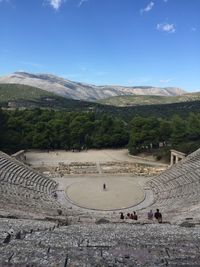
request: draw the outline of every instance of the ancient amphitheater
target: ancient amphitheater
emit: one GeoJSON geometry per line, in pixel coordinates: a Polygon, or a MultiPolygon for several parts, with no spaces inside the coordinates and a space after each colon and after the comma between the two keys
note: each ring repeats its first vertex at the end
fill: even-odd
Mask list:
{"type": "Polygon", "coordinates": [[[81,266],[200,266],[200,163],[200,150],[198,150],[180,162],[170,167],[125,156],[123,150],[119,157],[111,151],[74,153],[62,152],[34,152],[20,153],[11,157],[0,151],[0,189],[1,193],[0,206],[0,266],[50,266],[54,267],[81,266]],[[156,220],[147,220],[147,212],[151,209],[155,211],[156,207],[161,210],[163,217],[163,223],[159,224],[156,220]],[[138,221],[127,219],[119,220],[119,212],[131,213],[135,210],[139,216],[138,221]],[[102,190],[105,182],[107,190],[102,190]]]}

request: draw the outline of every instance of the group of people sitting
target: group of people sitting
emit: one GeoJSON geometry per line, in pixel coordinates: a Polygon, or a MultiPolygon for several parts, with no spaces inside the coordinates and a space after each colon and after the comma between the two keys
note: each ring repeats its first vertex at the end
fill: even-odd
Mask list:
{"type": "MultiPolygon", "coordinates": [[[[148,219],[149,220],[153,220],[154,217],[158,222],[158,223],[162,223],[162,215],[159,210],[160,209],[156,209],[156,211],[154,214],[152,210],[149,211],[147,215],[148,219]]],[[[125,220],[123,219],[127,219],[138,220],[138,216],[135,211],[132,213],[127,213],[126,217],[123,213],[124,212],[120,212],[120,219],[125,220]]]]}
{"type": "Polygon", "coordinates": [[[124,216],[123,212],[120,212],[120,219],[123,219],[121,220],[127,219],[138,220],[138,217],[135,211],[132,213],[128,213],[126,214],[128,215],[124,216]]]}

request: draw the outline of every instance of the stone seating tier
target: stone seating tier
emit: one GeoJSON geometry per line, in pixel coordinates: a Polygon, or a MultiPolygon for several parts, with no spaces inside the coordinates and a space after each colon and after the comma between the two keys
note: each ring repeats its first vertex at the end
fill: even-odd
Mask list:
{"type": "Polygon", "coordinates": [[[0,218],[0,266],[34,266],[48,266],[52,267],[59,266],[92,266],[147,266],[151,267],[156,266],[199,266],[200,259],[199,252],[199,248],[200,244],[199,240],[200,236],[199,227],[187,228],[165,224],[161,225],[155,224],[139,225],[141,224],[130,225],[125,223],[111,224],[100,224],[59,226],[48,222],[26,221],[6,220],[4,219],[2,223],[0,218]],[[5,233],[11,227],[14,231],[8,243],[4,243],[5,233]],[[21,236],[16,239],[18,230],[22,232],[21,236]]]}
{"type": "Polygon", "coordinates": [[[147,182],[146,186],[150,187],[154,193],[154,204],[150,208],[154,209],[158,207],[166,212],[177,210],[177,213],[183,210],[189,210],[195,205],[199,205],[200,203],[199,195],[200,191],[200,149],[190,155],[182,161],[172,166],[172,167],[151,180],[147,182]]]}
{"type": "Polygon", "coordinates": [[[0,160],[1,158],[0,165],[0,180],[3,180],[13,184],[23,184],[27,185],[27,181],[29,180],[39,188],[41,187],[38,185],[45,185],[42,187],[47,192],[51,194],[55,191],[57,185],[55,181],[49,179],[44,177],[32,170],[27,166],[17,161],[12,159],[11,157],[9,158],[6,154],[2,153],[0,153],[0,160]]]}
{"type": "Polygon", "coordinates": [[[24,164],[10,157],[4,153],[0,152],[0,192],[1,196],[0,205],[0,212],[6,212],[15,214],[19,214],[21,210],[21,212],[46,214],[53,215],[53,216],[57,215],[58,209],[63,209],[60,203],[56,201],[53,195],[57,188],[57,183],[53,180],[49,178],[44,177],[40,174],[24,164]]]}

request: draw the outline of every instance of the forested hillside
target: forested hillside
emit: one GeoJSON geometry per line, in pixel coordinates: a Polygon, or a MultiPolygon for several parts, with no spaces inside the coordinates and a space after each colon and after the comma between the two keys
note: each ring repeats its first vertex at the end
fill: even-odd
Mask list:
{"type": "Polygon", "coordinates": [[[28,149],[32,148],[39,149],[55,149],[78,150],[93,148],[111,148],[128,147],[131,154],[136,154],[142,152],[153,151],[158,158],[168,155],[169,148],[174,148],[187,153],[192,152],[200,146],[200,114],[190,113],[185,119],[175,114],[171,119],[166,118],[133,116],[129,121],[107,114],[96,114],[93,112],[72,112],[36,109],[30,110],[0,111],[0,149],[10,153],[22,149],[28,149]]]}
{"type": "Polygon", "coordinates": [[[198,92],[196,93],[189,93],[176,96],[166,96],[146,95],[137,95],[117,96],[104,99],[98,101],[98,103],[106,105],[120,106],[123,107],[130,106],[149,105],[169,104],[176,103],[192,101],[199,101],[200,99],[200,93],[198,92]]]}
{"type": "Polygon", "coordinates": [[[82,101],[70,99],[65,98],[38,88],[26,85],[18,84],[0,84],[0,107],[9,108],[50,108],[70,110],[87,110],[92,107],[96,106],[98,104],[88,102],[86,101],[82,101]]]}
{"type": "Polygon", "coordinates": [[[176,114],[184,118],[185,117],[191,112],[198,113],[200,112],[200,101],[192,101],[190,102],[174,103],[170,104],[160,105],[144,105],[138,106],[122,107],[118,107],[106,105],[100,105],[95,107],[95,112],[103,114],[101,113],[109,114],[122,118],[126,121],[130,121],[133,117],[138,116],[147,117],[152,116],[158,118],[166,118],[170,119],[171,118],[176,114]]]}

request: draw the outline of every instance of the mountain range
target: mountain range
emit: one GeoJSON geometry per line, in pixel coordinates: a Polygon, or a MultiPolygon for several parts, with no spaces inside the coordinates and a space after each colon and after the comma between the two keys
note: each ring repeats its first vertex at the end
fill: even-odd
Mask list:
{"type": "Polygon", "coordinates": [[[112,85],[99,86],[78,82],[71,81],[51,74],[35,74],[24,72],[15,72],[9,75],[0,77],[0,84],[21,84],[36,87],[41,89],[55,94],[69,99],[82,100],[90,101],[94,101],[111,97],[119,96],[136,95],[159,96],[177,96],[182,95],[186,93],[185,91],[179,88],[175,87],[168,87],[164,88],[147,86],[138,86],[132,87],[112,85]]]}
{"type": "Polygon", "coordinates": [[[180,95],[172,96],[167,96],[147,95],[135,95],[119,96],[102,99],[97,101],[99,104],[115,106],[122,107],[132,106],[147,105],[158,105],[163,104],[161,105],[175,103],[187,102],[196,101],[200,101],[200,92],[196,92],[194,93],[188,93],[180,95]]]}

